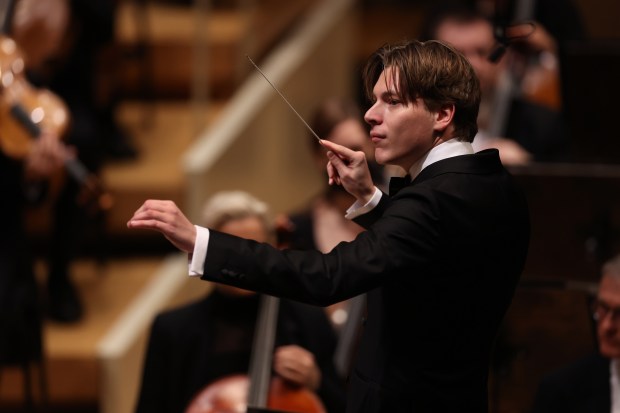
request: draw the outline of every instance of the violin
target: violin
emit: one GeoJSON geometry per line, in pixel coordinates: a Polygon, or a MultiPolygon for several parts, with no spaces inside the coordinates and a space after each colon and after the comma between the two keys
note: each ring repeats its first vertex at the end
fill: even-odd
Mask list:
{"type": "Polygon", "coordinates": [[[234,375],[223,378],[208,385],[195,396],[186,409],[184,413],[248,413],[252,412],[287,413],[327,413],[319,397],[304,387],[293,384],[277,376],[271,377],[271,366],[279,305],[279,298],[271,296],[261,295],[261,302],[253,344],[249,375],[234,375]]]}
{"type": "MultiPolygon", "coordinates": [[[[46,89],[37,89],[28,82],[25,75],[25,66],[23,54],[15,41],[6,35],[0,35],[0,148],[7,156],[22,160],[29,153],[33,140],[38,138],[44,130],[50,130],[60,137],[64,136],[69,124],[70,118],[69,112],[63,101],[52,92],[46,89]]],[[[67,148],[64,164],[67,174],[80,185],[81,190],[77,201],[90,212],[96,212],[108,210],[112,205],[113,201],[111,196],[103,190],[98,178],[83,165],[67,148]]]]}

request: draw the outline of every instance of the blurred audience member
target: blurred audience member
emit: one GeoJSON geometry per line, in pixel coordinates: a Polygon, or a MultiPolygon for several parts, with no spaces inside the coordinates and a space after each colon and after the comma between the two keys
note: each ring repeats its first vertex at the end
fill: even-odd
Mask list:
{"type": "Polygon", "coordinates": [[[606,413],[620,411],[620,255],[604,263],[596,299],[593,303],[593,315],[596,325],[598,352],[555,371],[543,378],[539,386],[533,405],[532,413],[606,413]]]}
{"type": "MultiPolygon", "coordinates": [[[[308,134],[308,142],[311,154],[317,169],[317,173],[324,177],[324,187],[308,204],[286,216],[280,216],[278,226],[289,247],[306,250],[310,249],[328,252],[340,242],[353,240],[363,229],[353,221],[345,218],[346,210],[356,201],[341,185],[328,185],[328,178],[325,167],[326,151],[313,134],[308,134]]],[[[355,100],[341,97],[330,97],[321,102],[315,110],[310,123],[312,128],[321,139],[326,139],[365,153],[373,179],[379,188],[387,190],[386,185],[389,175],[404,175],[404,171],[397,167],[383,167],[374,160],[374,150],[366,125],[363,121],[361,110],[355,100]]],[[[335,359],[339,373],[345,378],[348,374],[348,368],[354,354],[358,328],[354,326],[361,323],[360,317],[365,307],[365,297],[361,296],[326,307],[330,319],[339,336],[339,344],[335,359]]]]}
{"type": "MultiPolygon", "coordinates": [[[[563,161],[567,159],[569,147],[569,136],[559,108],[554,108],[525,94],[522,88],[527,82],[523,82],[529,69],[523,67],[524,52],[529,55],[545,52],[555,59],[556,53],[556,42],[540,24],[518,26],[508,29],[515,46],[508,48],[504,56],[495,61],[490,58],[498,46],[494,33],[494,27],[490,20],[469,8],[464,7],[445,8],[430,18],[430,22],[422,37],[438,39],[453,45],[467,57],[476,71],[481,83],[482,97],[478,121],[479,132],[473,143],[476,151],[492,147],[498,148],[503,162],[508,165],[525,164],[531,161],[563,161]]],[[[557,68],[553,67],[553,78],[557,77],[557,68]]]]}
{"type": "MultiPolygon", "coordinates": [[[[248,374],[254,334],[261,297],[255,293],[228,286],[217,284],[207,296],[200,300],[159,314],[152,325],[137,408],[137,413],[181,413],[205,388],[218,380],[237,374],[248,374]]],[[[344,412],[345,384],[336,373],[332,359],[336,343],[336,336],[322,308],[280,299],[273,365],[273,373],[296,386],[301,386],[317,394],[329,413],[344,412]]],[[[225,191],[214,195],[205,206],[201,223],[223,232],[262,242],[275,242],[275,231],[266,205],[244,191],[225,191]]],[[[222,391],[230,388],[223,386],[222,391]]]]}
{"type": "MultiPolygon", "coordinates": [[[[26,231],[24,214],[29,205],[33,205],[43,200],[47,193],[48,179],[60,170],[68,153],[54,134],[45,133],[38,139],[33,141],[24,159],[10,158],[0,149],[0,191],[2,198],[0,205],[0,213],[5,219],[0,234],[0,366],[9,365],[28,366],[31,361],[41,361],[42,355],[41,316],[37,286],[34,271],[34,261],[32,250],[26,231]]],[[[12,138],[3,135],[5,130],[0,127],[0,147],[4,148],[5,140],[12,138]]]]}
{"type": "MultiPolygon", "coordinates": [[[[34,86],[49,89],[61,98],[68,107],[71,120],[64,140],[77,150],[77,157],[90,173],[97,176],[105,160],[135,158],[137,152],[128,138],[119,127],[114,118],[115,100],[101,92],[101,71],[98,66],[103,53],[110,48],[114,39],[114,24],[117,0],[18,0],[16,4],[10,32],[24,52],[28,79],[34,86]]],[[[48,314],[52,319],[62,322],[75,322],[82,318],[83,306],[71,275],[71,264],[77,255],[81,253],[88,229],[95,234],[92,238],[97,241],[103,239],[104,217],[103,211],[89,213],[86,207],[78,202],[84,188],[77,180],[65,179],[54,201],[47,254],[48,270],[46,304],[48,314]]],[[[97,245],[96,250],[102,250],[105,246],[97,245]]]]}
{"type": "MultiPolygon", "coordinates": [[[[308,134],[308,142],[312,156],[319,174],[324,177],[324,188],[305,207],[291,213],[288,219],[281,217],[280,227],[290,247],[300,249],[316,249],[327,253],[340,241],[352,241],[363,229],[351,220],[345,218],[346,211],[356,200],[339,185],[328,185],[328,179],[325,167],[326,151],[319,143],[314,135],[308,134]]],[[[374,161],[374,149],[360,109],[354,100],[344,98],[332,97],[325,100],[316,108],[310,123],[312,128],[322,139],[326,139],[355,150],[362,150],[368,159],[373,179],[379,187],[385,189],[384,168],[374,161]]],[[[349,302],[343,302],[327,307],[327,311],[335,328],[339,331],[348,319],[348,310],[349,302]]]]}

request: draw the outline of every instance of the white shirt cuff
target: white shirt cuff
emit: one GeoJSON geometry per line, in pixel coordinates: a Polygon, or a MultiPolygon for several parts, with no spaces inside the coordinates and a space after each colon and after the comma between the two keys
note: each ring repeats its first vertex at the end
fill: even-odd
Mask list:
{"type": "Polygon", "coordinates": [[[210,233],[208,229],[197,225],[195,225],[197,231],[195,244],[193,252],[188,256],[189,266],[189,276],[195,277],[203,275],[204,264],[206,260],[206,256],[210,233]]]}
{"type": "Polygon", "coordinates": [[[361,205],[360,201],[356,201],[346,212],[345,218],[349,219],[353,219],[370,211],[374,209],[378,205],[381,198],[382,194],[381,190],[375,186],[375,191],[372,197],[365,205],[361,205]]]}

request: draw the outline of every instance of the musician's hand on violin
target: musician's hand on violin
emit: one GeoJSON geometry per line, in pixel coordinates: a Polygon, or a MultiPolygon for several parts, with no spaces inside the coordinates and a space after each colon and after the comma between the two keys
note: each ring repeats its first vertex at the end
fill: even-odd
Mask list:
{"type": "Polygon", "coordinates": [[[527,54],[546,52],[557,54],[557,43],[553,36],[545,29],[543,25],[537,22],[527,23],[515,25],[507,28],[507,34],[509,38],[513,39],[513,46],[522,53],[527,54]]]}
{"type": "Polygon", "coordinates": [[[321,140],[321,144],[328,150],[327,155],[328,159],[327,170],[330,185],[341,185],[352,195],[359,201],[365,204],[371,199],[375,191],[375,187],[371,177],[364,152],[360,151],[354,151],[344,146],[325,140],[321,140]]]}
{"type": "Polygon", "coordinates": [[[11,26],[12,36],[24,53],[27,67],[31,69],[39,69],[48,61],[58,56],[65,41],[71,13],[70,9],[69,0],[21,0],[16,2],[16,8],[11,26]]]}
{"type": "Polygon", "coordinates": [[[69,157],[74,156],[74,153],[63,145],[55,134],[49,131],[43,131],[38,139],[34,140],[26,157],[24,163],[25,176],[27,180],[41,180],[49,177],[63,167],[65,160],[69,157]]]}
{"type": "Polygon", "coordinates": [[[189,253],[193,252],[196,239],[196,228],[181,211],[173,201],[165,200],[147,200],[134,214],[127,224],[128,228],[137,228],[155,230],[160,232],[176,247],[182,251],[189,253]]]}
{"type": "Polygon", "coordinates": [[[306,349],[296,345],[287,345],[276,348],[273,360],[273,366],[276,373],[283,378],[296,384],[304,386],[314,391],[319,387],[321,379],[321,373],[315,361],[314,355],[306,349]]]}

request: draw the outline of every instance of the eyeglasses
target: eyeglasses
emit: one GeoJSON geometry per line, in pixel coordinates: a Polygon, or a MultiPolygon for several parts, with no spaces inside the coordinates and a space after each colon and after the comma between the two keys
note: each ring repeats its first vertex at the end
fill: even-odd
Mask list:
{"type": "Polygon", "coordinates": [[[606,316],[611,316],[611,321],[615,323],[620,323],[620,307],[614,307],[608,304],[603,301],[597,299],[593,302],[592,307],[592,315],[595,321],[599,321],[603,320],[606,316]]]}

